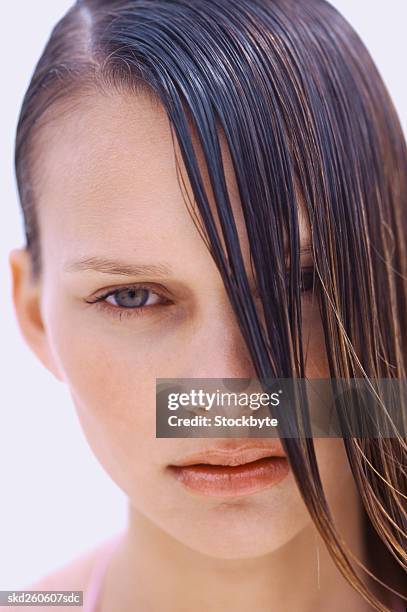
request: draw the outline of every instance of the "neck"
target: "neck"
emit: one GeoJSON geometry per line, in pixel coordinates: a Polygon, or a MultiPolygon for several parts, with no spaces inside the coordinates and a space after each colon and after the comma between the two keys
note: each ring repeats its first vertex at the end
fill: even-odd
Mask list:
{"type": "MultiPolygon", "coordinates": [[[[210,610],[218,612],[232,609],[236,612],[245,612],[253,608],[257,612],[284,611],[313,612],[344,609],[348,612],[364,612],[372,609],[341,575],[330,556],[322,539],[316,531],[312,523],[288,543],[276,551],[257,557],[238,559],[221,559],[202,554],[178,541],[130,505],[128,517],[128,528],[122,543],[113,557],[107,573],[102,596],[102,612],[114,609],[129,612],[136,609],[142,612],[164,609],[168,612],[178,612],[182,609],[200,612],[210,610]]],[[[355,520],[347,526],[345,540],[352,543],[352,551],[362,562],[366,562],[363,538],[362,515],[359,507],[351,513],[355,520]]]]}

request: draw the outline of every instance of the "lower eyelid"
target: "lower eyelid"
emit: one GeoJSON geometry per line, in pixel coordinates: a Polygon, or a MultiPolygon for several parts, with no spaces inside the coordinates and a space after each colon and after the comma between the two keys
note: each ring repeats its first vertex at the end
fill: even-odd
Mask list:
{"type": "Polygon", "coordinates": [[[125,307],[114,306],[103,300],[98,301],[93,303],[94,306],[105,314],[116,317],[122,318],[126,318],[136,316],[140,316],[148,310],[154,310],[154,306],[142,306],[131,308],[123,308],[125,307]]]}

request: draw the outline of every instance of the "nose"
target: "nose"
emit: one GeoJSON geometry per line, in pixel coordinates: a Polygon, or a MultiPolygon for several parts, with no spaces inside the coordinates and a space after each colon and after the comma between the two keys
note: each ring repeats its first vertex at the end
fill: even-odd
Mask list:
{"type": "Polygon", "coordinates": [[[185,352],[185,358],[182,367],[183,373],[179,376],[191,378],[253,378],[257,376],[247,347],[234,312],[229,302],[223,299],[222,302],[209,308],[200,317],[198,322],[193,326],[185,352]]]}

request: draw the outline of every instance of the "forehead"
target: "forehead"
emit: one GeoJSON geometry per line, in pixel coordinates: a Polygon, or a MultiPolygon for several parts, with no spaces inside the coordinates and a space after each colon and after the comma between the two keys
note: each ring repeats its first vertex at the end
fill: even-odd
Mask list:
{"type": "MultiPolygon", "coordinates": [[[[186,208],[186,200],[194,207],[193,194],[177,141],[172,139],[169,121],[163,107],[147,93],[96,93],[77,99],[40,130],[37,146],[38,152],[33,174],[37,177],[36,197],[42,248],[53,250],[53,257],[69,258],[71,254],[87,256],[91,252],[101,254],[109,238],[109,249],[130,257],[135,250],[156,248],[159,244],[168,248],[169,240],[176,240],[177,250],[205,248],[186,208]]],[[[233,166],[223,133],[219,131],[219,135],[227,187],[245,259],[249,257],[246,233],[233,166]]],[[[216,208],[204,159],[195,130],[190,130],[206,192],[213,212],[216,208]]],[[[304,244],[309,238],[308,226],[300,209],[301,240],[304,244]]],[[[220,226],[215,216],[217,228],[220,234],[220,226]]]]}

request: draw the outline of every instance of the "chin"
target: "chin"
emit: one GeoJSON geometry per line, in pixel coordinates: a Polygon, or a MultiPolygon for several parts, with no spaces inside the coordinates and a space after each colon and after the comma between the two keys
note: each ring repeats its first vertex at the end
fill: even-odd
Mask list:
{"type": "Polygon", "coordinates": [[[301,529],[281,530],[271,522],[266,525],[248,525],[243,518],[232,526],[228,525],[205,529],[201,527],[197,532],[186,534],[185,532],[176,535],[179,541],[199,553],[220,559],[239,559],[259,557],[276,552],[282,548],[298,535],[301,529]]]}
{"type": "Polygon", "coordinates": [[[179,511],[173,514],[170,521],[167,515],[165,524],[160,525],[167,533],[186,546],[202,554],[221,559],[240,559],[258,557],[273,553],[281,549],[312,523],[302,501],[296,498],[288,499],[290,494],[282,495],[278,503],[263,492],[261,494],[224,499],[205,507],[204,501],[199,500],[198,512],[179,511]]]}

